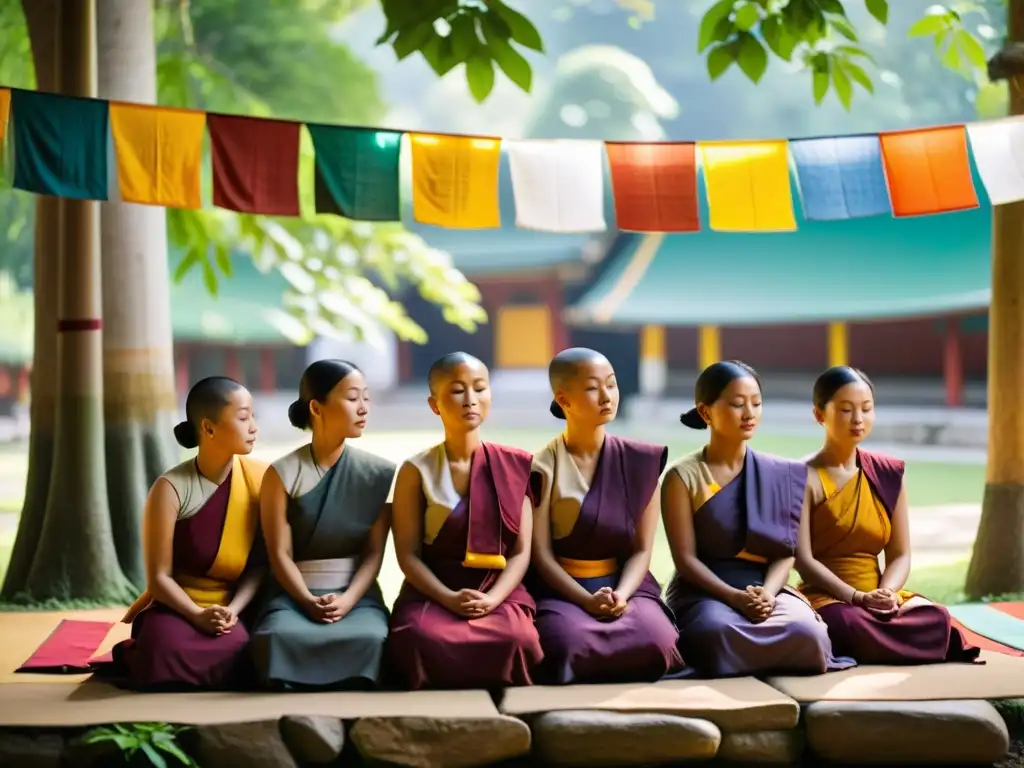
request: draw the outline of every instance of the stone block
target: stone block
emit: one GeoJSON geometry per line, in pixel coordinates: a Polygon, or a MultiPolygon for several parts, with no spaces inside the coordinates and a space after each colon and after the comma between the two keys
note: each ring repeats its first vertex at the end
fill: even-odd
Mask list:
{"type": "Polygon", "coordinates": [[[323,716],[296,716],[290,715],[282,718],[280,722],[281,736],[294,757],[303,763],[326,764],[333,762],[341,752],[344,746],[344,725],[340,719],[323,716]]]}
{"type": "Polygon", "coordinates": [[[731,762],[786,765],[798,762],[803,752],[805,741],[803,731],[796,729],[788,730],[765,730],[723,734],[722,741],[718,751],[718,759],[731,762]]]}
{"type": "Polygon", "coordinates": [[[349,736],[363,758],[416,768],[475,768],[525,755],[531,750],[531,735],[529,727],[522,721],[512,717],[498,715],[478,718],[430,718],[422,717],[364,718],[357,721],[351,728],[349,736]]]}
{"type": "Polygon", "coordinates": [[[283,740],[278,720],[198,726],[195,731],[196,761],[203,768],[237,768],[242,765],[248,768],[297,768],[297,763],[283,740]]]}

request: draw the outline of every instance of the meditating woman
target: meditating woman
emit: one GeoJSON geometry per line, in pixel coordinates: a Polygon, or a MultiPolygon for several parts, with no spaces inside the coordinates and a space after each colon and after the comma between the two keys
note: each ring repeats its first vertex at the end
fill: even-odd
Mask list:
{"type": "Polygon", "coordinates": [[[740,361],[715,362],[701,373],[695,385],[696,407],[681,417],[682,424],[695,429],[711,428],[709,444],[672,464],[662,485],[663,516],[677,573],[668,588],[667,602],[677,617],[682,655],[700,676],[715,677],[769,674],[815,674],[856,665],[851,659],[834,659],[826,627],[799,593],[787,586],[794,559],[807,482],[807,469],[802,463],[755,452],[746,445],[756,431],[762,411],[762,391],[756,371],[740,361]]]}
{"type": "Polygon", "coordinates": [[[265,476],[261,496],[262,523],[274,579],[273,592],[253,632],[251,651],[262,682],[286,688],[324,687],[365,688],[377,685],[389,617],[377,580],[390,526],[389,495],[395,472],[395,464],[346,443],[362,435],[369,412],[369,394],[364,376],[352,363],[330,359],[313,362],[302,375],[298,399],[289,406],[288,418],[296,428],[312,430],[311,441],[273,463],[265,476]]]}
{"type": "Polygon", "coordinates": [[[549,377],[554,396],[550,411],[566,422],[566,430],[533,456],[534,511],[531,591],[537,601],[537,626],[544,655],[538,681],[553,684],[654,681],[683,667],[677,646],[678,634],[670,612],[661,600],[661,588],[649,570],[660,511],[659,480],[667,459],[667,447],[606,435],[605,426],[615,418],[620,400],[614,371],[608,359],[592,349],[572,348],[559,353],[549,364],[549,377]]]}
{"type": "Polygon", "coordinates": [[[811,509],[801,523],[796,565],[804,581],[800,588],[827,624],[835,652],[852,657],[862,664],[916,664],[976,660],[981,650],[967,645],[961,632],[952,625],[948,610],[904,589],[911,567],[909,516],[903,461],[858,447],[870,434],[875,418],[873,385],[862,371],[841,365],[825,371],[815,382],[813,393],[814,415],[825,431],[825,446],[809,460],[811,509]],[[880,570],[878,556],[885,552],[885,571],[880,570]]]}
{"type": "Polygon", "coordinates": [[[406,578],[394,606],[388,648],[389,665],[408,688],[486,688],[531,684],[531,669],[543,658],[534,621],[535,603],[521,583],[529,564],[532,529],[532,509],[528,495],[532,456],[518,449],[481,441],[479,430],[491,407],[488,369],[478,359],[459,351],[442,357],[429,369],[429,408],[441,418],[445,441],[409,459],[399,470],[394,496],[393,529],[396,557],[406,578]]]}
{"type": "Polygon", "coordinates": [[[174,428],[175,437],[184,448],[198,448],[198,454],[161,475],[152,486],[143,513],[143,543],[147,575],[147,590],[130,609],[122,621],[132,624],[131,638],[115,647],[113,673],[135,688],[233,688],[245,683],[249,633],[239,618],[258,590],[264,571],[258,539],[259,510],[258,501],[265,465],[246,457],[254,448],[257,432],[251,395],[241,384],[227,377],[210,377],[197,382],[186,397],[186,419],[174,428]]]}

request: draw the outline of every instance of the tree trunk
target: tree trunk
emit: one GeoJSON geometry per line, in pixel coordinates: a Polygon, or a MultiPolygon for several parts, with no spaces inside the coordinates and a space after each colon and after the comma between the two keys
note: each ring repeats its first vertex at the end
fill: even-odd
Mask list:
{"type": "MultiPolygon", "coordinates": [[[[24,591],[42,530],[51,473],[55,417],[57,296],[58,290],[57,260],[60,225],[60,199],[38,195],[36,202],[33,266],[34,272],[34,342],[31,381],[30,428],[26,488],[17,534],[0,597],[9,601],[24,591]]],[[[28,28],[38,91],[58,91],[57,0],[21,0],[28,28]]]]}
{"type": "MultiPolygon", "coordinates": [[[[988,460],[982,513],[965,587],[968,596],[975,599],[1024,592],[1024,258],[1024,202],[993,207],[992,293],[989,318],[988,391],[988,460]]],[[[1024,0],[1010,0],[1008,7],[1008,42],[1024,42],[1024,0]]],[[[1024,115],[1024,76],[1012,78],[1009,87],[1011,115],[1024,115]]]]}
{"type": "MultiPolygon", "coordinates": [[[[38,544],[24,589],[33,600],[84,600],[119,603],[132,597],[133,590],[118,564],[108,506],[103,441],[103,403],[100,259],[99,255],[98,206],[94,201],[62,199],[61,212],[57,337],[57,386],[55,402],[55,424],[50,487],[38,544]]],[[[95,0],[60,0],[58,17],[59,79],[61,94],[96,97],[95,0]]]]}
{"type": "MultiPolygon", "coordinates": [[[[107,491],[118,559],[126,576],[141,588],[146,583],[141,544],[141,517],[148,489],[158,476],[178,461],[179,453],[172,434],[178,408],[174,377],[165,208],[108,201],[100,205],[103,288],[103,377],[107,491]]],[[[100,98],[154,104],[157,94],[155,41],[152,0],[97,0],[98,92],[100,98]]]]}

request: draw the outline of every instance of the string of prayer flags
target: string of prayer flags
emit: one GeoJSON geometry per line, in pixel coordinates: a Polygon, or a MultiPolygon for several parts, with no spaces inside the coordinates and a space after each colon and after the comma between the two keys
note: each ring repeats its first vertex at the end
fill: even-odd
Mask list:
{"type": "Polygon", "coordinates": [[[991,203],[998,205],[1024,200],[1024,119],[1015,117],[967,125],[967,131],[976,166],[991,203]]]}
{"type": "Polygon", "coordinates": [[[504,142],[509,158],[516,213],[516,225],[521,228],[557,233],[577,233],[603,231],[607,229],[604,212],[603,166],[602,162],[603,144],[598,141],[544,141],[530,140],[504,142]]]}
{"type": "Polygon", "coordinates": [[[892,203],[893,214],[898,217],[942,213],[977,208],[979,204],[972,178],[965,131],[963,125],[879,134],[892,203]]]}
{"type": "Polygon", "coordinates": [[[6,135],[7,126],[9,122],[11,95],[11,90],[4,88],[0,88],[0,143],[2,143],[6,135]]]}
{"type": "Polygon", "coordinates": [[[14,118],[15,164],[14,187],[34,193],[73,199],[107,200],[108,179],[107,150],[108,120],[108,102],[18,89],[12,92],[11,105],[14,118]]]}
{"type": "Polygon", "coordinates": [[[122,201],[186,209],[199,209],[201,205],[201,170],[206,114],[190,110],[110,102],[110,127],[116,153],[118,181],[122,201]]]}
{"type": "Polygon", "coordinates": [[[696,232],[700,230],[697,178],[696,149],[694,143],[606,143],[612,183],[617,229],[636,232],[696,232]]]}
{"type": "Polygon", "coordinates": [[[298,179],[301,124],[296,122],[223,115],[210,113],[207,117],[212,153],[214,205],[242,213],[283,216],[300,216],[298,179]]]}
{"type": "Polygon", "coordinates": [[[421,223],[456,229],[483,229],[500,227],[499,175],[501,140],[469,137],[420,134],[411,134],[413,209],[414,219],[421,223]]]}
{"type": "Polygon", "coordinates": [[[400,192],[399,183],[401,134],[396,132],[313,124],[307,124],[315,151],[315,212],[336,214],[354,220],[391,222],[400,220],[400,192]]]}
{"type": "Polygon", "coordinates": [[[795,213],[793,209],[789,174],[787,144],[785,140],[742,142],[704,142],[700,143],[710,212],[710,228],[717,231],[746,232],[791,231],[796,229],[795,213]]]}
{"type": "Polygon", "coordinates": [[[814,221],[830,221],[877,216],[890,213],[891,207],[878,137],[873,135],[795,140],[788,143],[795,163],[805,218],[814,221]]]}

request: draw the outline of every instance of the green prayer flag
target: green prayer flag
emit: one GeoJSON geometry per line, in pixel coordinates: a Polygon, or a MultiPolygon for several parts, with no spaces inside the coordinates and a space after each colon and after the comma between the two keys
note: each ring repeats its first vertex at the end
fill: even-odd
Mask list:
{"type": "Polygon", "coordinates": [[[307,124],[315,151],[315,204],[317,213],[334,213],[354,220],[388,222],[400,220],[399,165],[401,134],[397,132],[360,128],[307,124]]]}
{"type": "Polygon", "coordinates": [[[14,187],[34,193],[74,199],[108,200],[108,173],[107,150],[109,106],[108,101],[13,89],[12,94],[12,116],[14,140],[14,187]]]}

